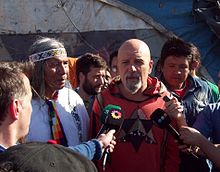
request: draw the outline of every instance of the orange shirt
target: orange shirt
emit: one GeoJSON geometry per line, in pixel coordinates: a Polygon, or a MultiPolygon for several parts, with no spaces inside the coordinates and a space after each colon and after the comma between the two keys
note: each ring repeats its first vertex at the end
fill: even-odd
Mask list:
{"type": "Polygon", "coordinates": [[[76,62],[78,58],[69,57],[68,59],[69,63],[69,80],[73,89],[77,88],[78,84],[77,82],[76,69],[76,62]]]}

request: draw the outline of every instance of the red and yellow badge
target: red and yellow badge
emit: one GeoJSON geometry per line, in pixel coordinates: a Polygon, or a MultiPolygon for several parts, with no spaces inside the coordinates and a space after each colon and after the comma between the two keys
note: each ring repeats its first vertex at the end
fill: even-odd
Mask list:
{"type": "Polygon", "coordinates": [[[111,112],[111,116],[115,119],[120,119],[122,116],[121,112],[116,110],[114,110],[111,112]]]}

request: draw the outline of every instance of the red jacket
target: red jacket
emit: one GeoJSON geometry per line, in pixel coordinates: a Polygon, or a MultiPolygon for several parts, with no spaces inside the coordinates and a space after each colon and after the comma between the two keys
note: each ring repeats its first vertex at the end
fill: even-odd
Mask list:
{"type": "MultiPolygon", "coordinates": [[[[101,109],[100,104],[104,107],[109,104],[120,106],[125,114],[125,119],[121,129],[117,134],[117,143],[115,147],[114,152],[110,154],[110,159],[108,162],[106,171],[119,172],[167,172],[178,172],[179,164],[179,151],[177,145],[174,141],[173,137],[164,130],[154,126],[150,117],[153,111],[158,108],[164,109],[164,102],[162,98],[166,95],[170,95],[162,83],[155,78],[148,78],[148,88],[145,90],[146,100],[140,102],[128,100],[120,94],[118,87],[121,82],[111,84],[108,89],[101,94],[101,102],[96,98],[94,102],[92,113],[90,115],[91,132],[93,137],[95,136],[101,127],[100,121],[101,109]]],[[[101,165],[98,165],[99,170],[102,171],[101,165]]]]}

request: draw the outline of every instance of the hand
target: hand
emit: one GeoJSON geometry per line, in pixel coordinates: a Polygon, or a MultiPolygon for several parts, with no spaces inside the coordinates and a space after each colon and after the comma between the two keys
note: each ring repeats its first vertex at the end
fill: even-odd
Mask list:
{"type": "Polygon", "coordinates": [[[184,144],[185,145],[179,145],[178,148],[183,152],[189,154],[189,147],[188,146],[184,144]]]}
{"type": "Polygon", "coordinates": [[[193,128],[185,126],[184,126],[179,129],[180,137],[186,145],[192,145],[189,147],[185,145],[179,146],[180,150],[184,152],[192,152],[201,156],[205,156],[204,152],[200,149],[201,144],[207,139],[197,130],[193,128]]]}
{"type": "Polygon", "coordinates": [[[165,101],[165,107],[164,112],[165,110],[166,114],[168,114],[171,119],[175,119],[179,127],[182,126],[186,126],[187,124],[186,125],[185,115],[183,113],[183,109],[184,109],[180,102],[176,99],[178,98],[172,96],[172,98],[170,98],[170,100],[165,101]]]}
{"type": "Polygon", "coordinates": [[[115,141],[116,139],[114,135],[114,133],[117,131],[113,130],[110,130],[109,132],[105,134],[101,134],[98,138],[98,140],[100,143],[102,147],[103,153],[104,151],[108,146],[108,151],[111,152],[113,152],[114,146],[116,145],[116,141],[115,141]]]}
{"type": "Polygon", "coordinates": [[[184,126],[179,129],[180,137],[183,141],[185,144],[190,145],[196,146],[200,146],[200,143],[204,136],[202,136],[200,132],[197,130],[193,128],[184,126]]]}

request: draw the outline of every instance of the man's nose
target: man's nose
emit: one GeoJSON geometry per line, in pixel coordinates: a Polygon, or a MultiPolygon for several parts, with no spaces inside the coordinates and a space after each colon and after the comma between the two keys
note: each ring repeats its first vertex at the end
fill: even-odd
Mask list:
{"type": "Polygon", "coordinates": [[[138,70],[136,68],[135,65],[131,65],[130,67],[130,71],[133,71],[131,72],[136,71],[138,70]]]}

